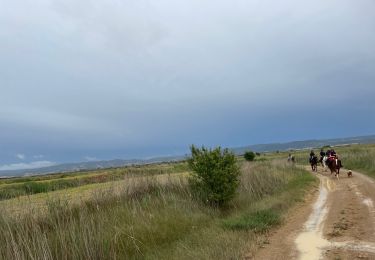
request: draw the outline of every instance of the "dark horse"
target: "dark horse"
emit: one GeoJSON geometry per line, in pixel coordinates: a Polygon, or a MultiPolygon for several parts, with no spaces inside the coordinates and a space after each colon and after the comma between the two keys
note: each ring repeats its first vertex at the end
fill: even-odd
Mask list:
{"type": "Polygon", "coordinates": [[[312,170],[313,171],[317,172],[318,158],[318,157],[314,155],[314,157],[313,155],[310,159],[310,163],[312,170]]]}
{"type": "Polygon", "coordinates": [[[338,180],[339,178],[340,168],[344,167],[343,166],[341,162],[342,161],[337,158],[333,158],[329,160],[328,159],[327,163],[329,170],[330,168],[331,174],[334,173],[335,173],[335,177],[336,176],[338,180]]]}

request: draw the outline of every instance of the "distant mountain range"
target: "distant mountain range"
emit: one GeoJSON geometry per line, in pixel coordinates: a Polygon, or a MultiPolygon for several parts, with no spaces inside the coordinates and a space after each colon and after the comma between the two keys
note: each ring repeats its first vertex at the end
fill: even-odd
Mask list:
{"type": "MultiPolygon", "coordinates": [[[[109,168],[113,168],[134,165],[142,165],[155,163],[179,161],[186,159],[185,154],[180,156],[161,157],[148,159],[135,159],[127,160],[119,159],[104,161],[98,161],[75,163],[69,163],[36,169],[22,170],[0,171],[0,176],[5,177],[10,177],[30,175],[38,175],[50,173],[71,172],[85,170],[91,170],[109,168]]],[[[295,150],[317,148],[328,145],[333,146],[349,144],[368,144],[375,143],[375,135],[371,135],[367,136],[363,136],[333,139],[311,140],[298,141],[283,143],[259,144],[233,148],[231,150],[238,155],[243,154],[245,151],[250,150],[256,152],[265,152],[280,151],[295,150]]]]}
{"type": "Polygon", "coordinates": [[[296,141],[284,143],[259,144],[246,146],[232,149],[237,154],[243,154],[245,151],[250,150],[256,152],[266,152],[277,151],[298,150],[305,149],[318,148],[329,145],[329,146],[333,146],[349,144],[370,144],[375,143],[375,135],[370,135],[368,136],[362,136],[342,138],[330,139],[312,140],[296,141]]]}
{"type": "Polygon", "coordinates": [[[116,168],[125,166],[138,165],[143,165],[156,163],[167,162],[180,161],[185,159],[185,156],[177,156],[173,157],[160,157],[148,159],[132,159],[126,160],[122,159],[118,159],[102,161],[96,161],[73,163],[67,163],[46,167],[34,169],[10,170],[0,171],[0,178],[3,177],[28,176],[31,175],[39,175],[51,173],[76,172],[76,171],[91,170],[101,169],[116,168]]]}

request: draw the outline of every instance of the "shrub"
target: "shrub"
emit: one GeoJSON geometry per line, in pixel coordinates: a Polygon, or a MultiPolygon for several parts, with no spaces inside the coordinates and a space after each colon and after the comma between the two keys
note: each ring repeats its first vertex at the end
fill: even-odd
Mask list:
{"type": "Polygon", "coordinates": [[[253,161],[255,157],[255,153],[251,151],[246,151],[244,154],[244,158],[248,161],[253,161]]]}
{"type": "Polygon", "coordinates": [[[227,149],[221,150],[221,148],[209,149],[202,147],[201,149],[197,148],[193,145],[191,148],[191,156],[188,160],[189,165],[193,172],[189,181],[192,192],[204,201],[212,205],[216,205],[221,206],[225,204],[235,196],[237,188],[239,184],[239,178],[240,171],[238,166],[236,163],[236,158],[234,154],[227,149]]]}

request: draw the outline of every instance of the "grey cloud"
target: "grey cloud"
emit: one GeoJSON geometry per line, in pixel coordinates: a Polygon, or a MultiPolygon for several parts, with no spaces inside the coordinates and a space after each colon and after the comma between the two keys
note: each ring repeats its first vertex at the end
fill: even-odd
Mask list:
{"type": "MultiPolygon", "coordinates": [[[[224,140],[229,144],[247,140],[247,132],[238,129],[245,128],[255,136],[261,132],[262,126],[269,128],[269,122],[281,117],[273,112],[287,113],[313,102],[310,107],[340,106],[344,100],[351,100],[358,104],[355,109],[359,111],[375,111],[371,99],[375,94],[373,88],[375,64],[375,29],[374,2],[369,0],[297,1],[246,0],[224,1],[174,1],[170,0],[152,1],[98,1],[92,0],[72,1],[4,1],[0,0],[0,91],[0,144],[12,148],[13,155],[24,147],[42,147],[50,152],[70,148],[75,151],[82,149],[135,150],[139,147],[160,147],[168,153],[166,146],[186,146],[195,141],[215,143],[224,140]],[[238,119],[227,125],[223,124],[234,113],[238,119]],[[333,98],[326,95],[327,89],[338,95],[333,98]],[[218,128],[217,135],[211,135],[211,128],[218,128]]],[[[358,125],[358,131],[368,131],[371,127],[363,120],[358,125]]],[[[88,150],[78,156],[99,157],[88,150]]],[[[35,149],[25,154],[48,153],[35,149]]],[[[300,137],[300,130],[293,134],[300,137]]],[[[158,148],[152,148],[153,155],[158,148]]]]}

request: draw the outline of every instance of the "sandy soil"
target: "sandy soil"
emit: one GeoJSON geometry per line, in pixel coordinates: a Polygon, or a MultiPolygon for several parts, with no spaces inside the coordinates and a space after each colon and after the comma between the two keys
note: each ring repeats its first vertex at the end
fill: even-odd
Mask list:
{"type": "Polygon", "coordinates": [[[342,170],[339,179],[326,172],[320,167],[316,175],[320,180],[320,187],[309,194],[304,204],[296,206],[290,213],[285,224],[270,235],[267,242],[262,245],[255,256],[246,256],[247,259],[341,259],[375,259],[375,180],[357,172],[353,172],[353,177],[348,178],[346,170],[342,170]]]}

